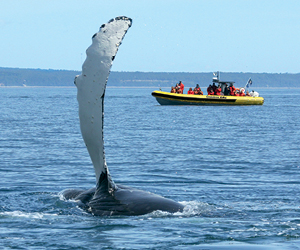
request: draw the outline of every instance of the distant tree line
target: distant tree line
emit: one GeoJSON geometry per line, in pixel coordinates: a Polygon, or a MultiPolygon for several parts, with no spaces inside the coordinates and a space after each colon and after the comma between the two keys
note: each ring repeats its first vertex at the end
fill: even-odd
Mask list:
{"type": "Polygon", "coordinates": [[[75,75],[80,73],[76,71],[58,70],[54,70],[32,69],[6,68],[0,68],[0,85],[9,86],[21,86],[25,85],[30,86],[72,86],[75,75]]]}
{"type": "MultiPolygon", "coordinates": [[[[172,73],[164,72],[116,72],[112,71],[108,81],[108,86],[127,87],[125,86],[136,87],[170,87],[181,81],[183,82],[186,87],[191,86],[192,87],[198,84],[202,87],[208,86],[212,81],[212,72],[206,73],[198,73],[176,72],[172,73]]],[[[74,77],[82,72],[79,71],[61,70],[28,69],[12,68],[0,68],[0,86],[73,86],[74,77]]],[[[300,73],[296,74],[292,74],[286,73],[282,74],[268,73],[226,73],[221,72],[220,77],[221,80],[234,81],[236,86],[240,87],[245,85],[249,78],[251,78],[253,82],[253,87],[300,87],[300,73]]]]}

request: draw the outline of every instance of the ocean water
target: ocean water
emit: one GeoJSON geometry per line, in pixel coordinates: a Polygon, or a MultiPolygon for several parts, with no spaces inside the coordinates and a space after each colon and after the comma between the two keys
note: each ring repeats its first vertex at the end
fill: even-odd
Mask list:
{"type": "Polygon", "coordinates": [[[96,217],[81,210],[76,203],[64,200],[59,193],[68,188],[91,188],[96,184],[92,165],[80,133],[75,88],[0,88],[0,249],[300,249],[300,103],[300,89],[258,89],[265,100],[264,106],[203,107],[199,106],[160,106],[151,95],[152,88],[108,88],[106,93],[104,135],[107,161],[113,180],[118,183],[150,191],[183,203],[186,207],[182,213],[171,214],[158,211],[143,216],[125,217],[96,217]]]}

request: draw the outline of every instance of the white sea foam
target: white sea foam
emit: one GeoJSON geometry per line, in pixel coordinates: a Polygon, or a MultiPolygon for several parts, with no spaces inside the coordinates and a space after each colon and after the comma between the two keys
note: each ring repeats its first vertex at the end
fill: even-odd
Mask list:
{"type": "Polygon", "coordinates": [[[0,216],[15,217],[22,217],[27,218],[40,219],[44,218],[46,216],[57,216],[58,214],[41,213],[36,212],[30,213],[19,211],[14,211],[10,212],[2,212],[1,211],[0,216]]]}
{"type": "Polygon", "coordinates": [[[211,211],[215,209],[212,205],[210,205],[207,203],[196,201],[192,201],[186,202],[188,201],[179,202],[184,206],[184,208],[182,212],[180,212],[172,213],[164,211],[160,211],[160,210],[152,212],[152,213],[144,215],[143,217],[145,217],[149,219],[160,217],[172,216],[179,217],[187,217],[199,215],[208,211],[211,211]]]}
{"type": "Polygon", "coordinates": [[[62,191],[57,194],[56,194],[52,196],[57,197],[62,201],[66,201],[66,200],[63,194],[64,190],[62,191]]]}
{"type": "Polygon", "coordinates": [[[188,201],[182,201],[184,202],[180,202],[183,206],[184,204],[184,208],[183,212],[174,213],[180,215],[181,213],[181,216],[192,216],[199,215],[205,212],[210,211],[215,209],[213,206],[208,204],[208,203],[196,201],[192,201],[186,202],[188,201]]]}

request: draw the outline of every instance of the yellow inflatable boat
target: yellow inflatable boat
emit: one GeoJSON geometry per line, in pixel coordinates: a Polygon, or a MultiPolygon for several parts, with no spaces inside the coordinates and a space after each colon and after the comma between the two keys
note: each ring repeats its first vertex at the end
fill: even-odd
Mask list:
{"type": "MultiPolygon", "coordinates": [[[[165,92],[160,90],[161,91],[155,91],[151,94],[155,97],[159,104],[164,105],[263,105],[264,101],[264,97],[259,97],[259,93],[252,91],[249,96],[243,96],[219,95],[200,95],[182,94],[165,92]]],[[[225,93],[225,88],[229,88],[226,86],[233,86],[234,82],[230,81],[220,81],[220,72],[216,72],[212,74],[214,76],[212,80],[213,84],[221,88],[221,93],[225,93]]],[[[252,86],[252,81],[250,77],[248,81],[244,88],[236,89],[243,92],[244,92],[246,87],[252,86]]]]}
{"type": "Polygon", "coordinates": [[[159,104],[164,105],[263,105],[264,101],[264,97],[241,96],[235,96],[201,95],[197,95],[179,94],[160,91],[153,91],[151,95],[155,97],[159,104]]]}

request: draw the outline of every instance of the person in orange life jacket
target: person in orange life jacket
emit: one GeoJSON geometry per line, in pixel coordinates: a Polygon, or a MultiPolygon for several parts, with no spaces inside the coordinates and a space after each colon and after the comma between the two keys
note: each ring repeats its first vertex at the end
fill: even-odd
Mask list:
{"type": "Polygon", "coordinates": [[[171,90],[170,94],[171,93],[176,93],[176,91],[174,87],[172,85],[171,90]]]}
{"type": "Polygon", "coordinates": [[[183,94],[184,86],[184,85],[180,80],[179,85],[180,87],[183,94]]]}
{"type": "Polygon", "coordinates": [[[230,95],[234,96],[235,95],[235,91],[236,89],[231,82],[229,89],[230,87],[230,95]]]}
{"type": "Polygon", "coordinates": [[[193,92],[192,88],[189,88],[189,90],[187,94],[194,95],[194,90],[193,92]]]}
{"type": "Polygon", "coordinates": [[[207,89],[208,96],[210,94],[212,89],[212,85],[210,84],[207,89]]]}
{"type": "Polygon", "coordinates": [[[215,95],[221,95],[221,92],[222,90],[220,86],[218,86],[215,91],[215,95]]]}

